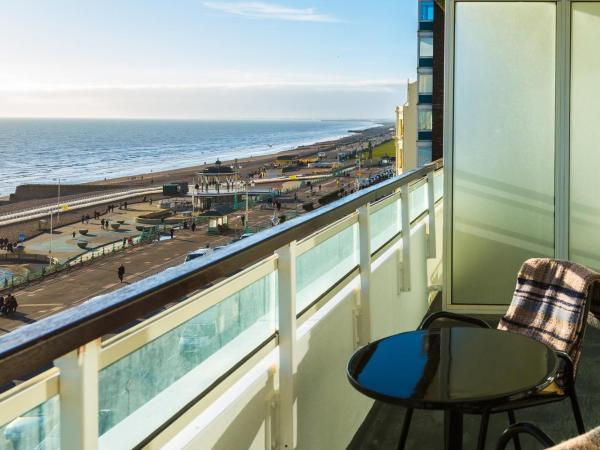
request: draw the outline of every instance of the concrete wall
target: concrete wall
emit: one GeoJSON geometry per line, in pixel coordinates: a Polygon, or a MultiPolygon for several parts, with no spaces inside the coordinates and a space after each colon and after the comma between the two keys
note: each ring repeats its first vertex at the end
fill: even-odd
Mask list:
{"type": "MultiPolygon", "coordinates": [[[[10,195],[10,202],[16,202],[47,198],[56,198],[58,195],[58,185],[54,184],[30,184],[17,186],[15,193],[10,195]]],[[[102,191],[114,191],[128,188],[130,186],[124,185],[101,185],[79,184],[67,184],[60,186],[60,193],[61,197],[91,193],[102,191]]]]}

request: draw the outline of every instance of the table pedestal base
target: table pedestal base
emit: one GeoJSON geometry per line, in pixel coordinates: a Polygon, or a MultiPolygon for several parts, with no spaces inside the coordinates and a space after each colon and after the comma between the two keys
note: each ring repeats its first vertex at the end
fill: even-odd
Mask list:
{"type": "Polygon", "coordinates": [[[444,411],[444,450],[462,450],[463,446],[463,414],[457,411],[444,411]]]}

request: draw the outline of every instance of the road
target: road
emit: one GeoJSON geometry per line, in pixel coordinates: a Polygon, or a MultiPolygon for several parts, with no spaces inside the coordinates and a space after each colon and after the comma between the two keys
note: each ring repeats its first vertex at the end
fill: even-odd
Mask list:
{"type": "MultiPolygon", "coordinates": [[[[187,253],[204,246],[208,243],[211,247],[228,244],[234,236],[216,236],[207,234],[207,224],[200,226],[194,233],[190,230],[178,230],[174,239],[138,246],[97,260],[87,265],[51,277],[18,290],[14,293],[20,305],[17,313],[8,317],[0,316],[0,333],[6,333],[28,323],[34,322],[57,312],[81,303],[93,297],[118,289],[122,286],[117,277],[117,268],[122,262],[126,268],[125,283],[133,283],[154,274],[183,262],[187,253]]],[[[299,193],[296,209],[301,212],[300,204],[309,199],[314,200],[338,188],[336,179],[322,183],[322,190],[315,189],[312,193],[307,189],[299,193]]],[[[273,216],[273,209],[262,209],[257,206],[249,212],[249,226],[265,223],[273,216]]],[[[238,212],[230,220],[230,226],[241,226],[238,216],[242,214],[238,212]]]]}

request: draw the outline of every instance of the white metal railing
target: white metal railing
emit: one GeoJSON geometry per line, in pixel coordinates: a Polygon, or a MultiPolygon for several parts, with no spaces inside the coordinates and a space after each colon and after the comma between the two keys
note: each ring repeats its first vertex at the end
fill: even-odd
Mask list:
{"type": "MultiPolygon", "coordinates": [[[[272,255],[202,291],[190,292],[182,302],[105,340],[95,339],[54,361],[56,366],[0,395],[0,448],[13,448],[112,449],[140,447],[198,448],[199,435],[208,449],[210,439],[226,442],[234,431],[236,412],[227,427],[215,425],[214,433],[205,435],[218,418],[227,417],[226,409],[241,402],[247,409],[244,414],[256,414],[242,393],[258,381],[266,386],[259,394],[264,414],[270,418],[264,424],[265,448],[294,448],[306,435],[301,421],[311,422],[301,408],[306,394],[304,380],[314,357],[324,373],[310,375],[324,384],[331,373],[327,358],[336,358],[335,334],[348,330],[346,348],[352,350],[389,331],[389,318],[383,316],[398,306],[398,299],[409,299],[420,312],[426,306],[427,280],[421,278],[428,259],[436,257],[436,217],[440,216],[443,176],[440,169],[372,203],[364,203],[358,210],[298,241],[288,242],[272,255]],[[310,334],[324,322],[336,332],[329,341],[334,350],[324,361],[318,357],[328,348],[317,344],[319,336],[310,334]],[[353,313],[343,322],[335,322],[337,308],[348,308],[353,313]],[[394,283],[386,273],[398,274],[394,283]]],[[[335,372],[337,383],[345,385],[344,374],[335,372]]],[[[369,403],[357,398],[357,412],[369,403]]],[[[242,437],[248,425],[244,422],[236,432],[242,437]]],[[[335,433],[325,439],[348,439],[335,433]]],[[[312,448],[304,441],[303,448],[312,448]]]]}

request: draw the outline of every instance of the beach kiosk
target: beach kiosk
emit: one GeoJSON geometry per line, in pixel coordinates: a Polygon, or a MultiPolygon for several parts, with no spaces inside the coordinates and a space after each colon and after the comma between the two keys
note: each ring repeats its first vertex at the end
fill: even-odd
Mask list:
{"type": "Polygon", "coordinates": [[[208,233],[213,235],[220,234],[229,229],[228,224],[228,214],[222,211],[213,210],[209,210],[202,214],[202,217],[208,217],[208,233]]]}

